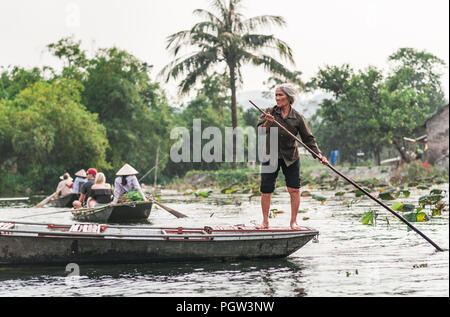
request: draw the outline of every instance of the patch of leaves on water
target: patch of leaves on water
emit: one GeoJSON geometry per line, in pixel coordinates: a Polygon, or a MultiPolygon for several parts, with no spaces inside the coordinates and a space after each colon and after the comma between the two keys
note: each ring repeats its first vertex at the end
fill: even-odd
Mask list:
{"type": "Polygon", "coordinates": [[[208,198],[213,191],[212,190],[206,191],[202,191],[200,190],[194,193],[195,197],[200,198],[208,198]]]}
{"type": "MultiPolygon", "coordinates": [[[[430,219],[426,213],[422,211],[416,211],[418,212],[414,212],[403,214],[403,217],[410,222],[414,223],[417,222],[426,222],[430,220],[430,219]]],[[[409,227],[408,228],[409,230],[409,227]]]]}
{"type": "Polygon", "coordinates": [[[405,190],[401,189],[398,190],[394,188],[390,188],[386,189],[382,189],[378,190],[379,192],[379,198],[383,200],[393,200],[397,199],[402,195],[406,198],[408,198],[409,197],[411,193],[409,190],[405,190]]]}
{"type": "Polygon", "coordinates": [[[327,198],[323,196],[317,195],[312,195],[312,198],[316,200],[321,202],[322,204],[322,205],[326,202],[327,198]]]}
{"type": "MultiPolygon", "coordinates": [[[[446,190],[436,189],[432,189],[429,195],[426,195],[419,198],[417,206],[413,204],[401,202],[396,202],[391,205],[392,210],[399,212],[402,212],[402,216],[409,222],[414,223],[419,223],[428,222],[434,216],[440,216],[447,205],[443,200],[446,190]],[[430,206],[431,213],[429,213],[425,210],[426,206],[430,206]]],[[[390,200],[392,198],[399,197],[402,193],[407,199],[411,192],[403,190],[388,189],[379,193],[389,195],[386,200],[390,200]]],[[[362,215],[361,222],[365,225],[375,225],[376,215],[375,211],[370,210],[362,215]]],[[[408,231],[412,230],[408,227],[407,227],[408,231]]]]}
{"type": "Polygon", "coordinates": [[[408,204],[401,202],[395,202],[391,207],[394,211],[398,211],[407,212],[415,210],[416,206],[412,204],[408,204]]]}
{"type": "Polygon", "coordinates": [[[364,225],[375,226],[376,224],[376,219],[378,215],[377,214],[375,210],[371,210],[369,211],[364,213],[361,219],[362,224],[364,225]]]}
{"type": "Polygon", "coordinates": [[[348,208],[350,208],[355,204],[359,202],[361,200],[357,200],[351,199],[353,200],[347,200],[343,202],[346,206],[347,205],[348,208]]]}

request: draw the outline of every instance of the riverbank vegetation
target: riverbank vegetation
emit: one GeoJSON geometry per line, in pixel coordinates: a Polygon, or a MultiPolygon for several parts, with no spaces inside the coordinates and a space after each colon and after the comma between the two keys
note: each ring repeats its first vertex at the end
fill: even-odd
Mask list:
{"type": "MultiPolygon", "coordinates": [[[[238,67],[227,60],[223,67],[199,68],[201,60],[176,62],[168,68],[170,77],[187,74],[181,85],[184,91],[189,87],[189,100],[184,103],[169,101],[163,83],[152,77],[151,57],[144,61],[121,49],[114,47],[104,48],[88,53],[74,37],[66,37],[47,46],[47,52],[60,60],[61,66],[58,70],[48,66],[26,69],[20,66],[3,67],[0,72],[0,193],[51,193],[63,172],[73,173],[82,168],[94,167],[106,173],[108,182],[112,182],[116,171],[125,163],[130,163],[143,175],[157,164],[156,169],[141,181],[146,184],[153,183],[157,174],[158,185],[182,184],[195,175],[202,174],[218,187],[228,187],[234,184],[257,184],[258,164],[237,163],[197,162],[175,163],[170,160],[170,150],[176,141],[170,139],[170,133],[174,127],[185,127],[192,134],[194,119],[202,119],[202,127],[216,127],[223,133],[228,126],[255,127],[260,114],[254,109],[245,111],[235,103],[240,76],[238,67]]],[[[276,82],[290,81],[296,83],[301,91],[323,91],[331,93],[333,97],[322,101],[318,111],[308,122],[324,154],[340,149],[340,164],[355,165],[358,161],[357,153],[365,151],[368,164],[378,165],[384,152],[397,152],[408,162],[402,137],[413,137],[420,134],[425,121],[446,104],[441,84],[443,61],[430,53],[410,48],[401,48],[388,57],[392,67],[388,70],[377,69],[368,65],[366,69],[356,70],[349,65],[330,65],[318,70],[317,75],[308,82],[301,81],[301,70],[293,69],[289,71],[269,56],[249,54],[251,50],[276,46],[278,54],[293,59],[293,53],[288,44],[271,37],[257,34],[247,37],[239,32],[236,43],[243,45],[237,52],[240,59],[234,62],[264,65],[272,77],[267,83],[269,89],[276,82]]],[[[207,45],[223,32],[220,21],[206,21],[184,36],[194,44],[201,40],[200,36],[208,37],[207,45]]],[[[398,183],[411,182],[414,177],[423,175],[435,178],[437,171],[424,171],[417,165],[406,165],[394,175],[393,181],[398,183]]],[[[302,159],[302,177],[304,184],[315,184],[321,180],[311,178],[311,171],[324,167],[302,159]]],[[[282,17],[267,17],[249,21],[249,28],[272,23],[284,25],[282,17]]],[[[181,33],[170,38],[169,45],[177,50],[183,42],[181,33]]],[[[221,65],[218,51],[212,59],[208,60],[208,65],[221,65]]],[[[229,43],[225,41],[218,46],[226,48],[229,43]]],[[[438,178],[448,180],[448,173],[438,178]]],[[[210,141],[201,139],[201,146],[210,141]]],[[[199,11],[204,18],[207,11],[199,11]]]]}

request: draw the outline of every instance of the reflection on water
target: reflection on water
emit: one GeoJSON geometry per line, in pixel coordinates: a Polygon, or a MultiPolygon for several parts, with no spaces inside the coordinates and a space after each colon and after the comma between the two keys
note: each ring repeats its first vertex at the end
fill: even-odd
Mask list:
{"type": "MultiPolygon", "coordinates": [[[[75,276],[65,267],[26,267],[0,267],[0,296],[162,296],[219,297],[288,296],[449,296],[449,252],[438,252],[416,233],[407,231],[406,226],[366,198],[350,207],[342,203],[344,198],[334,196],[334,192],[314,192],[328,198],[324,205],[308,197],[303,197],[301,209],[307,211],[299,214],[299,224],[320,230],[319,241],[311,242],[287,259],[222,262],[206,262],[124,265],[83,265],[79,267],[79,276],[75,276]],[[379,214],[376,227],[365,226],[360,223],[361,215],[369,209],[376,209],[379,214]]],[[[185,219],[177,219],[163,209],[154,208],[150,217],[153,226],[200,227],[207,225],[222,225],[249,224],[253,221],[261,221],[259,198],[254,196],[250,201],[248,195],[229,195],[213,193],[209,198],[198,198],[170,192],[162,195],[165,204],[189,216],[185,219]]],[[[19,220],[31,222],[73,223],[69,210],[65,213],[47,214],[62,211],[55,208],[32,209],[23,202],[16,202],[11,205],[0,204],[0,220],[19,220]]],[[[448,208],[442,216],[433,218],[429,223],[417,223],[417,227],[443,248],[448,249],[449,245],[448,208]]],[[[271,221],[272,225],[287,226],[289,222],[289,195],[284,191],[273,198],[273,208],[286,212],[278,214],[271,221]]],[[[402,202],[417,204],[417,199],[430,191],[414,190],[409,198],[402,202]]],[[[446,190],[449,185],[435,186],[446,190]]]]}
{"type": "Polygon", "coordinates": [[[80,278],[74,283],[67,283],[66,277],[69,273],[62,267],[22,267],[1,269],[0,290],[2,295],[17,296],[71,296],[75,295],[92,296],[123,296],[162,296],[166,295],[189,296],[305,296],[305,290],[298,286],[302,284],[301,266],[286,259],[266,261],[244,261],[223,263],[213,262],[152,264],[100,266],[92,266],[84,265],[80,267],[80,278]],[[281,280],[291,286],[282,290],[277,286],[281,280]]]}

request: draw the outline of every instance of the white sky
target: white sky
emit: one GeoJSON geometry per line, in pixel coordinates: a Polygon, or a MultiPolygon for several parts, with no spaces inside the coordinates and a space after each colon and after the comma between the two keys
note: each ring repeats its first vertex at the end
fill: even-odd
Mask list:
{"type": "MultiPolygon", "coordinates": [[[[275,27],[266,32],[275,35],[288,43],[293,49],[297,70],[303,71],[305,81],[315,75],[321,66],[348,63],[357,70],[371,65],[387,70],[387,57],[401,47],[411,47],[429,52],[449,63],[449,0],[248,0],[244,0],[245,15],[249,17],[266,14],[283,16],[287,22],[287,28],[275,27]]],[[[171,59],[165,48],[167,36],[181,30],[189,29],[199,19],[191,13],[196,8],[210,9],[209,0],[38,0],[0,0],[0,66],[17,65],[28,67],[48,65],[57,67],[61,64],[46,51],[44,46],[72,34],[83,42],[83,47],[92,53],[96,48],[117,46],[154,65],[153,78],[171,59]]],[[[243,90],[264,90],[262,83],[268,76],[260,69],[246,66],[243,70],[244,82],[243,90]]],[[[444,90],[448,99],[449,76],[447,67],[443,78],[444,90]]],[[[171,96],[175,95],[174,82],[163,86],[171,96]]]]}

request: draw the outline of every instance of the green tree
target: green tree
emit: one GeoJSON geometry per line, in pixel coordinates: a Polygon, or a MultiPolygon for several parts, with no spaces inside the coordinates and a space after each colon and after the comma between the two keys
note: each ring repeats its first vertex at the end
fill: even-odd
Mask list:
{"type": "Polygon", "coordinates": [[[81,81],[86,80],[86,69],[89,64],[89,60],[85,51],[81,47],[81,41],[76,41],[73,35],[68,37],[64,37],[57,42],[47,45],[48,51],[63,61],[63,68],[60,76],[64,78],[75,79],[81,81]]]}
{"type": "Polygon", "coordinates": [[[167,139],[169,134],[171,109],[168,105],[163,92],[158,85],[150,80],[149,73],[151,66],[139,60],[132,55],[116,48],[100,50],[87,69],[87,79],[84,83],[86,88],[83,94],[83,102],[89,110],[99,114],[99,119],[106,126],[110,149],[108,153],[108,157],[115,171],[126,162],[130,162],[140,171],[149,169],[154,162],[159,140],[164,142],[159,142],[163,153],[168,152],[169,143],[167,139]]]}
{"type": "MultiPolygon", "coordinates": [[[[193,137],[193,121],[196,119],[201,119],[202,129],[210,127],[215,127],[221,130],[222,136],[225,135],[225,128],[230,127],[231,123],[229,100],[226,93],[228,82],[228,76],[215,73],[209,76],[204,77],[201,83],[202,87],[198,89],[195,98],[182,107],[182,112],[175,115],[174,126],[188,128],[191,138],[193,137]]],[[[191,159],[189,163],[182,162],[176,164],[172,162],[168,162],[168,167],[165,175],[170,177],[177,176],[183,176],[188,170],[216,170],[223,165],[220,163],[193,162],[193,154],[191,148],[191,159]]],[[[201,148],[210,140],[201,140],[201,148]]],[[[222,147],[222,153],[224,153],[224,147],[222,147]]]]}
{"type": "Polygon", "coordinates": [[[226,66],[229,76],[229,87],[231,91],[231,115],[233,128],[238,127],[238,111],[236,95],[237,88],[242,79],[241,72],[241,67],[245,64],[249,63],[256,66],[262,66],[271,73],[278,74],[288,77],[294,76],[290,71],[273,57],[265,52],[270,51],[276,52],[282,58],[294,64],[291,49],[288,44],[271,35],[253,33],[261,27],[267,27],[271,25],[284,26],[285,22],[282,17],[266,15],[245,19],[241,11],[241,0],[212,0],[213,12],[199,8],[193,12],[205,20],[194,25],[191,29],[179,32],[169,36],[167,49],[171,49],[175,60],[164,68],[162,73],[167,74],[167,81],[171,78],[178,79],[181,75],[186,75],[179,85],[180,92],[185,93],[202,77],[207,76],[209,71],[220,64],[226,66]],[[187,57],[181,56],[182,49],[186,47],[191,47],[198,50],[187,57]]]}
{"type": "Polygon", "coordinates": [[[418,95],[423,95],[427,97],[419,106],[426,110],[428,114],[433,114],[440,108],[444,106],[448,103],[445,99],[445,95],[442,88],[441,78],[447,65],[443,60],[432,54],[425,51],[417,50],[413,48],[401,48],[388,58],[391,63],[393,68],[392,73],[389,77],[391,81],[401,81],[404,88],[413,88],[418,95]]]}
{"type": "Polygon", "coordinates": [[[43,79],[42,71],[39,68],[35,67],[30,70],[27,70],[21,67],[14,66],[7,70],[3,70],[0,76],[0,99],[12,99],[24,89],[36,82],[44,80],[43,79]]]}
{"type": "Polygon", "coordinates": [[[34,189],[39,189],[53,187],[54,183],[50,181],[66,171],[73,171],[90,166],[94,166],[100,169],[109,167],[104,157],[108,145],[105,128],[98,122],[96,114],[91,113],[80,103],[82,86],[79,82],[72,80],[59,80],[52,83],[44,82],[36,82],[21,92],[12,100],[4,100],[0,102],[0,139],[2,151],[0,158],[0,166],[5,174],[9,173],[14,170],[19,174],[27,177],[34,189]]]}
{"type": "Polygon", "coordinates": [[[380,154],[383,147],[393,145],[406,162],[409,159],[402,145],[404,136],[411,135],[416,127],[423,125],[429,111],[427,90],[419,90],[410,86],[408,81],[404,80],[404,72],[399,72],[384,79],[381,71],[371,67],[364,71],[355,72],[347,65],[340,67],[328,67],[320,71],[314,82],[319,88],[333,94],[334,98],[324,100],[313,125],[319,139],[320,144],[325,146],[327,150],[340,149],[344,159],[354,162],[358,151],[363,151],[374,155],[378,164],[380,163],[380,154]]]}
{"type": "Polygon", "coordinates": [[[155,155],[160,146],[159,169],[163,168],[168,158],[164,153],[168,153],[169,143],[168,136],[172,118],[172,109],[168,105],[164,92],[157,83],[152,81],[149,74],[152,66],[129,53],[117,48],[99,49],[92,58],[88,58],[86,53],[81,47],[81,42],[76,40],[72,37],[68,37],[47,46],[49,51],[64,62],[62,73],[56,77],[71,78],[80,78],[82,83],[86,87],[82,95],[82,102],[90,111],[98,114],[100,122],[105,126],[110,146],[107,152],[107,157],[111,167],[111,175],[126,162],[130,163],[140,171],[145,171],[155,164],[155,155]]]}

